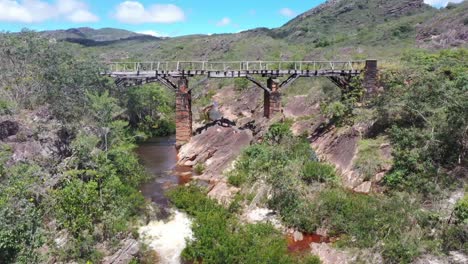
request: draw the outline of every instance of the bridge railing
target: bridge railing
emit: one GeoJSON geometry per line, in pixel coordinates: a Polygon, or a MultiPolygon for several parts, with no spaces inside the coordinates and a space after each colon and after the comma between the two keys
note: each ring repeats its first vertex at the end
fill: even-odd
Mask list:
{"type": "Polygon", "coordinates": [[[116,62],[104,63],[106,66],[105,72],[134,72],[157,71],[258,71],[265,70],[269,71],[276,70],[307,70],[314,71],[327,70],[348,71],[363,70],[365,66],[365,61],[228,61],[224,62],[196,61],[156,61],[154,62],[116,62]]]}

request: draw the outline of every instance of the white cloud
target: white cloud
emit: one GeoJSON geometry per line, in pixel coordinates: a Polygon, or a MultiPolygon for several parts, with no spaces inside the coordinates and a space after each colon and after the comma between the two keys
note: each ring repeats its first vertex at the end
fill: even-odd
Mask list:
{"type": "Polygon", "coordinates": [[[171,23],[183,21],[185,20],[185,14],[183,10],[179,7],[175,5],[171,4],[158,4],[152,5],[147,8],[143,7],[145,6],[139,2],[135,1],[125,1],[117,6],[115,14],[115,18],[121,22],[126,23],[132,24],[153,23],[171,23]]]}
{"type": "Polygon", "coordinates": [[[223,18],[215,24],[218,26],[225,26],[230,25],[232,21],[231,20],[230,18],[226,17],[223,18]]]}
{"type": "Polygon", "coordinates": [[[41,0],[23,0],[19,1],[13,0],[0,0],[0,21],[26,23],[35,23],[42,22],[53,19],[65,20],[77,23],[94,22],[98,21],[100,19],[90,11],[87,4],[79,0],[58,0],[53,3],[49,3],[41,0]]]}
{"type": "Polygon", "coordinates": [[[447,6],[448,3],[460,3],[464,1],[465,0],[424,0],[424,3],[428,4],[432,6],[439,7],[443,7],[447,6]]]}
{"type": "Polygon", "coordinates": [[[292,9],[288,8],[283,8],[278,12],[283,16],[288,17],[292,17],[296,15],[296,14],[292,9]]]}
{"type": "Polygon", "coordinates": [[[90,12],[86,10],[78,10],[74,12],[73,12],[69,15],[68,15],[67,19],[72,22],[77,23],[95,22],[99,21],[99,18],[97,16],[90,12]]]}
{"type": "Polygon", "coordinates": [[[143,30],[141,31],[137,31],[136,33],[147,35],[153,36],[156,37],[168,37],[168,35],[164,33],[159,32],[152,30],[143,30]]]}

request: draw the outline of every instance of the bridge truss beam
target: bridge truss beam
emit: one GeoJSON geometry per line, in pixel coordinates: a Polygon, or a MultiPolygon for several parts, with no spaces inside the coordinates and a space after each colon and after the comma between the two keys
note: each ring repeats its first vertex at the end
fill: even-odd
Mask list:
{"type": "Polygon", "coordinates": [[[174,68],[170,68],[170,63],[151,63],[145,66],[141,63],[132,63],[133,68],[114,64],[100,75],[108,76],[116,79],[116,85],[131,86],[154,82],[158,82],[176,92],[176,141],[179,146],[189,141],[192,135],[192,96],[191,91],[196,87],[205,82],[210,78],[245,78],[264,91],[264,117],[270,118],[277,113],[281,112],[281,90],[289,86],[300,77],[326,77],[345,92],[352,90],[351,81],[356,77],[364,73],[364,79],[363,84],[369,95],[377,91],[377,61],[373,60],[366,61],[350,62],[244,62],[219,63],[199,62],[178,62],[174,68]],[[203,76],[204,78],[189,88],[188,77],[203,76]],[[268,78],[266,86],[253,76],[268,78]],[[294,65],[293,69],[284,68],[283,65],[294,65]],[[283,82],[279,82],[278,78],[287,77],[283,82]],[[190,67],[183,66],[190,63],[190,67]],[[200,67],[194,66],[198,63],[200,67]]]}

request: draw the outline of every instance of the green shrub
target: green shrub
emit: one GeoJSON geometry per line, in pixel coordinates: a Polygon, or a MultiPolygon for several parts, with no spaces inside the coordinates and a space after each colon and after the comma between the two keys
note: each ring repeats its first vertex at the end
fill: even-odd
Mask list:
{"type": "Polygon", "coordinates": [[[194,168],[194,172],[198,175],[199,175],[203,174],[206,168],[206,166],[202,163],[197,163],[195,167],[194,168]]]}
{"type": "Polygon", "coordinates": [[[298,258],[288,254],[286,240],[282,234],[269,224],[247,224],[241,225],[236,216],[220,205],[215,201],[208,198],[201,190],[193,186],[188,187],[180,187],[170,191],[168,195],[175,206],[185,211],[195,218],[192,227],[194,240],[190,241],[182,254],[183,259],[187,261],[210,263],[307,263],[319,263],[313,258],[298,258]]]}
{"type": "Polygon", "coordinates": [[[240,91],[246,90],[249,86],[249,80],[245,78],[236,78],[234,81],[235,88],[240,91]]]}
{"type": "Polygon", "coordinates": [[[128,95],[128,100],[127,107],[132,128],[143,132],[150,137],[159,136],[167,136],[175,133],[175,126],[174,103],[175,101],[174,96],[167,88],[154,84],[148,84],[130,89],[128,95]]]}
{"type": "Polygon", "coordinates": [[[13,113],[12,109],[13,107],[11,102],[1,99],[0,100],[0,116],[2,115],[6,115],[11,114],[13,113]]]}
{"type": "Polygon", "coordinates": [[[457,202],[454,210],[454,214],[457,219],[457,221],[461,223],[468,224],[468,194],[465,194],[464,197],[457,202]]]}
{"type": "Polygon", "coordinates": [[[447,252],[456,250],[460,250],[466,252],[468,251],[468,229],[466,224],[452,224],[445,227],[442,237],[443,241],[442,245],[444,250],[447,252]]]}
{"type": "Polygon", "coordinates": [[[354,162],[354,168],[356,169],[363,175],[365,180],[369,180],[384,169],[385,165],[389,163],[390,161],[384,159],[381,153],[380,148],[381,144],[384,142],[382,138],[376,139],[361,139],[358,144],[358,154],[356,159],[354,162]]]}
{"type": "Polygon", "coordinates": [[[303,172],[302,175],[302,179],[308,183],[319,182],[333,182],[337,181],[337,176],[335,172],[335,168],[332,166],[318,162],[314,161],[309,161],[304,164],[303,172]]]}
{"type": "Polygon", "coordinates": [[[5,169],[6,178],[2,180],[2,184],[0,184],[0,263],[41,263],[37,249],[41,247],[44,241],[44,233],[41,226],[43,211],[39,203],[39,195],[37,192],[37,182],[40,182],[45,173],[41,169],[38,165],[22,163],[5,169]]]}
{"type": "Polygon", "coordinates": [[[292,137],[291,126],[292,122],[290,121],[286,121],[288,122],[276,123],[272,125],[271,125],[268,131],[265,135],[265,140],[276,143],[279,143],[282,139],[292,137]]]}
{"type": "Polygon", "coordinates": [[[338,244],[366,248],[373,247],[382,242],[382,252],[386,263],[410,263],[413,258],[418,255],[423,244],[420,230],[421,226],[415,225],[413,223],[417,208],[409,202],[407,197],[403,196],[386,197],[382,196],[372,196],[352,193],[341,189],[329,189],[321,192],[313,202],[315,206],[310,214],[316,224],[327,228],[332,236],[341,235],[342,238],[338,244]]]}

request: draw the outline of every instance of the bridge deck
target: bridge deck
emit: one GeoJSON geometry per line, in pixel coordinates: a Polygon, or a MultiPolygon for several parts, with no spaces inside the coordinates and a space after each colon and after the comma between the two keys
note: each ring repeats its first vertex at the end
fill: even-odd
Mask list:
{"type": "Polygon", "coordinates": [[[138,79],[142,79],[156,77],[178,77],[205,76],[209,78],[231,78],[246,77],[250,75],[260,75],[268,77],[280,77],[288,75],[294,75],[302,77],[327,76],[353,76],[358,75],[365,69],[365,61],[252,61],[230,62],[219,62],[195,61],[193,62],[119,62],[107,63],[106,68],[101,73],[115,78],[138,79]]]}
{"type": "Polygon", "coordinates": [[[268,77],[280,77],[290,75],[297,75],[301,77],[308,77],[323,76],[327,77],[332,76],[353,76],[361,74],[362,70],[315,70],[317,71],[309,70],[274,70],[268,71],[266,70],[258,71],[206,71],[200,70],[188,71],[183,70],[181,71],[144,71],[122,72],[104,72],[101,74],[116,78],[143,79],[159,76],[166,77],[181,77],[206,76],[210,78],[231,78],[246,77],[250,75],[260,75],[268,77]]]}

